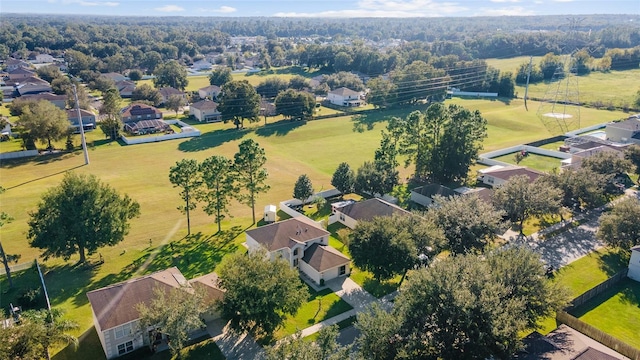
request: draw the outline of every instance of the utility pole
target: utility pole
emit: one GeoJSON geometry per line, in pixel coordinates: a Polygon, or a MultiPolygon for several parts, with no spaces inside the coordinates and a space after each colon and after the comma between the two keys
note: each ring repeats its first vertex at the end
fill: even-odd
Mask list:
{"type": "Polygon", "coordinates": [[[527,77],[525,89],[524,100],[524,105],[527,112],[528,110],[527,103],[528,89],[531,71],[532,71],[532,56],[530,56],[530,60],[527,73],[527,77]]]}
{"type": "Polygon", "coordinates": [[[81,138],[85,161],[85,165],[89,165],[89,160],[86,142],[83,123],[82,118],[81,112],[79,107],[79,103],[77,93],[76,85],[74,84],[72,85],[74,97],[76,110],[78,118],[80,130],[81,138]]]}

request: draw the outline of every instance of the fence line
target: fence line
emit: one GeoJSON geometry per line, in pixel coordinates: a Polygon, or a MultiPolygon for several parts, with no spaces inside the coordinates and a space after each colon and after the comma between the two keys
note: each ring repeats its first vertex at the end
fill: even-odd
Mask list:
{"type": "Polygon", "coordinates": [[[38,150],[27,150],[23,151],[17,151],[4,153],[0,153],[0,160],[4,160],[11,159],[26,157],[36,156],[40,153],[39,152],[38,150]]]}
{"type": "Polygon", "coordinates": [[[571,302],[571,306],[568,308],[569,310],[582,305],[596,296],[604,292],[613,286],[618,283],[627,276],[628,269],[624,269],[616,274],[577,297],[571,302]]]}

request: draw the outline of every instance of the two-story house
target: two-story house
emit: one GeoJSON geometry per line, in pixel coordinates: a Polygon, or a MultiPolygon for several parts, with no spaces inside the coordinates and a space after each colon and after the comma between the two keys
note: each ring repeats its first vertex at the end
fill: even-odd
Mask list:
{"type": "Polygon", "coordinates": [[[358,107],[364,104],[360,96],[360,93],[352,90],[345,87],[342,87],[331,91],[327,95],[327,100],[335,105],[349,107],[358,107]]]}

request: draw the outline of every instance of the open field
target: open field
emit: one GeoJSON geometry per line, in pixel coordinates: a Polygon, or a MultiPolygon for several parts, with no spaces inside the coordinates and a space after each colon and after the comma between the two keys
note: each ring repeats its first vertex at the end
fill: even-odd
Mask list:
{"type": "Polygon", "coordinates": [[[621,282],[577,308],[571,311],[572,315],[576,316],[581,320],[609,334],[626,343],[640,349],[640,311],[640,283],[625,277],[621,282]]]}
{"type": "MultiPolygon", "coordinates": [[[[329,189],[332,171],[344,160],[356,169],[364,160],[371,160],[380,139],[380,133],[388,116],[405,116],[412,108],[368,114],[353,121],[350,116],[307,122],[290,122],[246,124],[247,129],[238,131],[230,124],[196,124],[203,134],[200,138],[127,146],[118,142],[106,143],[100,130],[91,131],[90,165],[85,166],[81,152],[51,155],[17,161],[2,161],[0,185],[8,190],[1,198],[2,210],[13,216],[16,221],[1,228],[4,251],[22,254],[22,261],[29,261],[39,255],[39,251],[28,246],[26,237],[28,212],[35,209],[42,192],[59,183],[65,170],[94,175],[141,203],[141,217],[133,220],[130,234],[118,246],[99,249],[106,263],[89,271],[74,267],[75,257],[66,262],[60,259],[46,261],[47,272],[46,279],[53,305],[66,310],[69,318],[80,323],[79,335],[92,327],[92,315],[85,292],[108,284],[175,265],[189,278],[214,270],[225,254],[244,250],[239,246],[244,240],[243,231],[252,226],[250,208],[235,202],[229,207],[233,218],[223,221],[223,233],[217,235],[214,220],[198,209],[191,214],[192,236],[186,239],[186,218],[175,209],[180,203],[177,190],[168,181],[168,168],[181,158],[192,158],[200,161],[214,154],[232,157],[240,140],[252,138],[265,148],[271,191],[259,196],[256,207],[257,217],[261,216],[263,206],[291,198],[294,183],[299,175],[305,173],[310,177],[315,189],[329,189]],[[169,251],[168,242],[179,247],[179,251],[169,251]]],[[[485,142],[485,150],[491,150],[543,138],[550,135],[532,113],[524,111],[521,101],[515,100],[509,105],[499,101],[456,99],[452,102],[482,111],[489,121],[489,137],[485,142]]],[[[583,125],[599,123],[623,117],[623,113],[587,109],[583,113],[583,125]]],[[[401,179],[409,174],[412,169],[401,169],[401,179]]]]}
{"type": "MultiPolygon", "coordinates": [[[[498,69],[502,72],[510,71],[515,75],[520,65],[524,63],[529,63],[530,57],[528,56],[520,56],[518,57],[509,58],[505,58],[495,59],[497,58],[485,59],[485,60],[488,65],[498,69]]],[[[534,56],[532,64],[533,66],[537,66],[542,58],[542,56],[534,56]]]]}

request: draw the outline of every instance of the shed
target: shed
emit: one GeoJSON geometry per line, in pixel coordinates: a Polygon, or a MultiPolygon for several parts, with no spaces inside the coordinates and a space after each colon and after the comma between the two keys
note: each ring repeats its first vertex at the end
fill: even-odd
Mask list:
{"type": "Polygon", "coordinates": [[[276,221],[277,206],[273,205],[266,205],[264,211],[264,221],[268,223],[272,223],[276,221]]]}
{"type": "Polygon", "coordinates": [[[631,254],[629,264],[628,272],[627,276],[632,279],[640,282],[640,244],[631,248],[631,254]]]}

